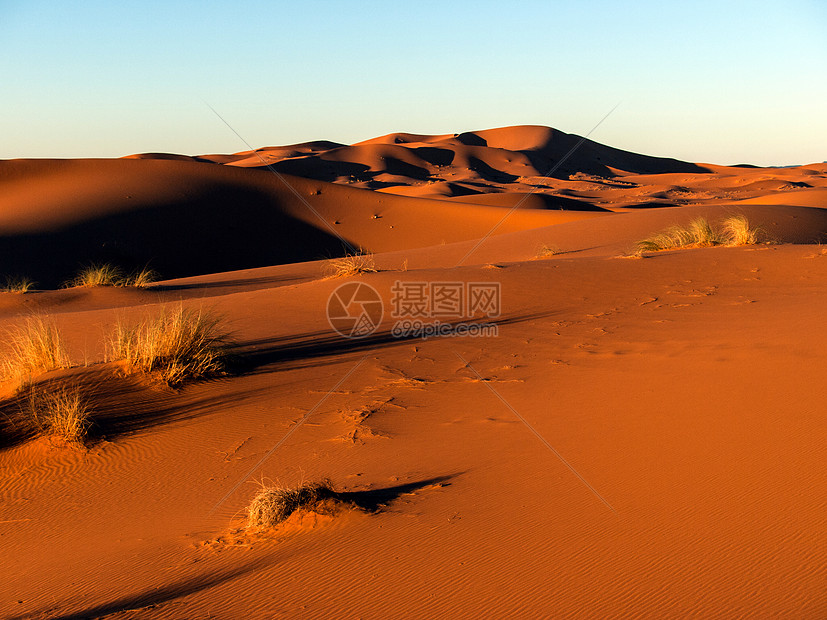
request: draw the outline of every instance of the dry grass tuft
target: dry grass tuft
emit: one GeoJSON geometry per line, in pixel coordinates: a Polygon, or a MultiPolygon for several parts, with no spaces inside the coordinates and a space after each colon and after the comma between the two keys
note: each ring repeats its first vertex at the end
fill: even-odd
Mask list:
{"type": "Polygon", "coordinates": [[[64,387],[53,391],[47,391],[37,388],[31,388],[28,397],[23,402],[24,414],[32,421],[39,432],[46,435],[56,437],[73,444],[83,444],[91,425],[89,418],[89,409],[77,388],[70,388],[64,387]]]}
{"type": "Polygon", "coordinates": [[[69,366],[69,360],[59,331],[54,321],[47,317],[36,315],[24,319],[23,323],[9,330],[6,335],[7,346],[0,360],[0,369],[4,378],[13,379],[24,379],[38,373],[69,366]]]}
{"type": "Polygon", "coordinates": [[[316,483],[305,483],[296,488],[273,487],[262,485],[262,489],[257,493],[247,510],[247,529],[264,529],[272,527],[282,522],[296,511],[301,509],[308,510],[320,507],[323,502],[337,499],[337,495],[327,480],[316,483]]]}
{"type": "Polygon", "coordinates": [[[722,224],[723,230],[723,235],[727,241],[727,245],[735,246],[756,244],[760,242],[764,236],[763,231],[759,228],[751,228],[747,218],[741,214],[727,218],[722,224]]]}
{"type": "Polygon", "coordinates": [[[71,280],[65,283],[64,287],[92,287],[103,286],[147,288],[159,279],[159,274],[150,268],[146,267],[130,275],[125,275],[123,271],[118,267],[108,263],[92,263],[81,271],[71,280]]]}
{"type": "Polygon", "coordinates": [[[538,248],[536,252],[535,259],[541,259],[550,257],[561,253],[561,249],[557,246],[553,244],[543,244],[538,248]]]}
{"type": "Polygon", "coordinates": [[[637,243],[637,252],[668,250],[685,247],[706,247],[721,244],[723,240],[722,236],[714,231],[705,218],[696,218],[686,227],[674,226],[662,232],[649,237],[637,243]]]}
{"type": "Polygon", "coordinates": [[[109,341],[109,360],[125,360],[128,370],[149,373],[155,372],[166,383],[173,386],[187,380],[217,374],[225,370],[229,335],[222,327],[223,319],[209,312],[184,308],[180,306],[173,310],[163,309],[157,317],[145,320],[131,327],[119,321],[109,341]]]}
{"type": "Polygon", "coordinates": [[[130,286],[140,288],[146,288],[150,286],[158,280],[160,276],[157,272],[147,267],[145,267],[134,274],[123,279],[121,284],[124,286],[130,286]]]}
{"type": "Polygon", "coordinates": [[[36,282],[24,277],[17,278],[7,277],[5,285],[0,291],[1,292],[17,293],[22,294],[27,292],[34,288],[36,282]]]}
{"type": "Polygon", "coordinates": [[[370,253],[359,252],[354,254],[347,254],[343,257],[331,259],[327,263],[327,269],[329,277],[345,277],[365,273],[377,272],[374,255],[370,253]]]}
{"type": "Polygon", "coordinates": [[[93,263],[83,269],[70,281],[65,284],[66,287],[85,287],[108,286],[121,286],[123,283],[123,273],[120,268],[108,263],[93,263]]]}
{"type": "Polygon", "coordinates": [[[692,247],[706,247],[719,245],[732,246],[748,245],[759,243],[764,234],[757,228],[751,228],[747,218],[742,215],[736,215],[728,218],[722,222],[720,230],[715,230],[705,218],[698,218],[692,221],[688,227],[675,226],[638,242],[636,253],[639,255],[646,252],[692,247]]]}

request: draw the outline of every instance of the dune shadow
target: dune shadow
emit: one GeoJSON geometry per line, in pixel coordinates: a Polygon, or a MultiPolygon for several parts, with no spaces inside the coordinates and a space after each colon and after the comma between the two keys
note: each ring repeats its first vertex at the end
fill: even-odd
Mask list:
{"type": "MultiPolygon", "coordinates": [[[[266,389],[236,391],[208,390],[192,393],[176,391],[151,383],[143,376],[117,374],[109,367],[93,369],[81,369],[68,377],[50,378],[37,382],[32,388],[39,394],[52,394],[67,387],[76,388],[87,407],[90,426],[86,439],[89,445],[101,440],[111,440],[121,436],[135,434],[161,425],[191,420],[241,403],[266,389]]],[[[24,391],[0,402],[0,449],[10,448],[39,436],[43,432],[27,412],[30,391],[24,391]]]]}
{"type": "Polygon", "coordinates": [[[376,174],[366,165],[361,163],[344,161],[333,159],[325,159],[318,155],[309,155],[303,157],[299,157],[277,161],[270,164],[257,167],[255,169],[268,171],[275,170],[279,172],[316,180],[328,182],[334,182],[343,177],[353,177],[361,181],[368,180],[376,174]]]}
{"type": "Polygon", "coordinates": [[[435,147],[419,147],[411,149],[413,153],[426,162],[435,166],[446,166],[452,163],[456,154],[454,150],[435,147]]]}
{"type": "Polygon", "coordinates": [[[454,134],[454,139],[460,143],[467,146],[480,146],[487,147],[488,145],[487,141],[483,138],[475,133],[471,132],[464,132],[460,134],[454,134]]]}
{"type": "Polygon", "coordinates": [[[314,260],[321,252],[340,256],[342,240],[329,232],[295,218],[281,208],[281,200],[263,190],[217,183],[208,188],[200,188],[183,197],[171,196],[152,204],[140,204],[133,208],[74,223],[58,228],[33,232],[0,234],[0,262],[9,273],[25,273],[45,288],[56,288],[73,276],[78,268],[90,262],[112,263],[130,272],[149,265],[169,279],[314,260]]]}
{"type": "MultiPolygon", "coordinates": [[[[331,330],[325,330],[303,334],[283,336],[246,341],[237,345],[231,351],[233,358],[233,372],[247,374],[276,368],[281,370],[337,363],[337,357],[359,353],[377,351],[407,343],[424,340],[418,335],[395,335],[390,331],[382,331],[360,339],[347,338],[331,330]]],[[[551,312],[538,312],[486,320],[486,322],[500,327],[550,316],[551,312]]],[[[468,321],[453,323],[443,323],[451,326],[468,321]]]]}
{"type": "Polygon", "coordinates": [[[394,157],[385,157],[385,167],[388,174],[407,177],[420,180],[424,180],[430,178],[430,173],[427,169],[404,161],[394,157]]]}
{"type": "Polygon", "coordinates": [[[667,208],[679,206],[672,202],[647,201],[631,204],[625,205],[621,208],[628,209],[646,209],[667,208]]]}
{"type": "Polygon", "coordinates": [[[198,289],[204,289],[209,290],[214,289],[240,287],[249,288],[253,291],[256,287],[269,288],[274,284],[279,284],[307,279],[301,276],[263,276],[256,278],[241,278],[231,279],[209,282],[205,282],[178,284],[154,284],[147,288],[149,290],[161,292],[169,292],[198,289]]]}
{"type": "Polygon", "coordinates": [[[489,182],[502,183],[514,183],[518,178],[517,176],[494,168],[479,158],[472,156],[468,158],[470,169],[477,173],[480,177],[489,182]]]}
{"type": "MultiPolygon", "coordinates": [[[[171,601],[197,593],[228,582],[269,565],[273,561],[266,558],[248,562],[233,568],[189,577],[170,584],[148,587],[142,591],[126,595],[117,599],[86,608],[80,611],[48,617],[58,620],[87,620],[91,618],[99,618],[123,612],[136,611],[155,607],[171,601]]],[[[30,615],[14,617],[14,620],[33,617],[30,615]]],[[[42,614],[52,614],[53,609],[42,610],[42,614]]]]}

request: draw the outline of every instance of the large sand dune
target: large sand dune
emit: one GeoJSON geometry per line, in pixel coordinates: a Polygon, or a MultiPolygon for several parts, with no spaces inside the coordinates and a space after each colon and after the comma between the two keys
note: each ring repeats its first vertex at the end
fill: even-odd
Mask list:
{"type": "Polygon", "coordinates": [[[397,133],[348,146],[320,141],[228,155],[138,155],[116,160],[0,160],[0,275],[26,275],[39,281],[38,291],[0,294],[0,329],[7,330],[33,312],[52,317],[65,338],[73,366],[33,377],[41,386],[78,385],[92,402],[94,424],[87,448],[71,448],[13,425],[22,400],[11,381],[0,384],[0,616],[11,618],[330,618],[477,617],[644,618],[825,617],[827,471],[825,450],[827,255],[818,244],[827,236],[827,164],[782,168],[730,167],[643,156],[586,141],[558,166],[580,138],[545,127],[515,127],[438,136],[397,133]],[[232,373],[172,389],[107,360],[106,336],[117,322],[135,321],[177,304],[220,313],[234,336],[232,373]],[[498,283],[502,305],[497,337],[404,338],[391,334],[394,287],[400,283],[498,283]],[[267,536],[240,530],[243,511],[263,480],[287,485],[329,477],[352,506],[331,514],[298,513],[267,536]],[[773,243],[680,249],[633,256],[636,242],[658,231],[702,217],[713,223],[742,214],[773,243]],[[345,282],[364,282],[380,294],[386,315],[374,334],[352,341],[333,332],[325,314],[330,296],[345,282]],[[105,260],[130,270],[149,264],[165,278],[150,288],[58,288],[79,266],[105,260]],[[328,279],[326,259],[356,247],[375,253],[376,272],[328,279]],[[309,412],[313,412],[277,450],[270,452],[309,412]]]}

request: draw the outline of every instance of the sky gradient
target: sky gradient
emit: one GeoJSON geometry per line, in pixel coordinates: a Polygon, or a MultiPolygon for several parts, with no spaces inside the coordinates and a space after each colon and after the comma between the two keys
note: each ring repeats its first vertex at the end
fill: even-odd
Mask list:
{"type": "Polygon", "coordinates": [[[541,124],[584,136],[615,104],[621,103],[590,138],[626,150],[693,161],[727,164],[788,165],[827,161],[827,3],[819,0],[696,2],[415,2],[178,2],[70,3],[0,0],[1,157],[116,157],[139,152],[211,153],[244,151],[248,147],[211,112],[208,103],[254,148],[320,139],[349,143],[396,131],[439,134],[522,124],[541,124]]]}

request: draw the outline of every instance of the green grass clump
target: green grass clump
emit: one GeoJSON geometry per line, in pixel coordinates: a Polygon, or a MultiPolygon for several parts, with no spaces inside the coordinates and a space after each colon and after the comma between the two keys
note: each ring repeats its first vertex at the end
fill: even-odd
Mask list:
{"type": "Polygon", "coordinates": [[[327,481],[316,483],[306,483],[294,488],[288,488],[265,486],[257,493],[247,510],[247,528],[252,529],[264,529],[272,527],[283,521],[296,511],[302,509],[308,510],[316,508],[323,502],[327,500],[335,500],[337,496],[327,481]]]}
{"type": "Polygon", "coordinates": [[[180,306],[172,310],[163,309],[157,317],[147,319],[135,325],[129,326],[121,322],[116,325],[109,342],[109,359],[114,360],[124,360],[128,370],[156,374],[169,385],[177,385],[188,379],[200,378],[219,373],[225,370],[229,335],[223,328],[221,318],[205,311],[189,309],[180,306]]]}
{"type": "Polygon", "coordinates": [[[36,315],[27,318],[19,325],[8,330],[6,337],[6,348],[0,359],[0,370],[5,379],[22,379],[40,373],[69,366],[69,360],[59,331],[54,321],[44,316],[36,315]]]}

